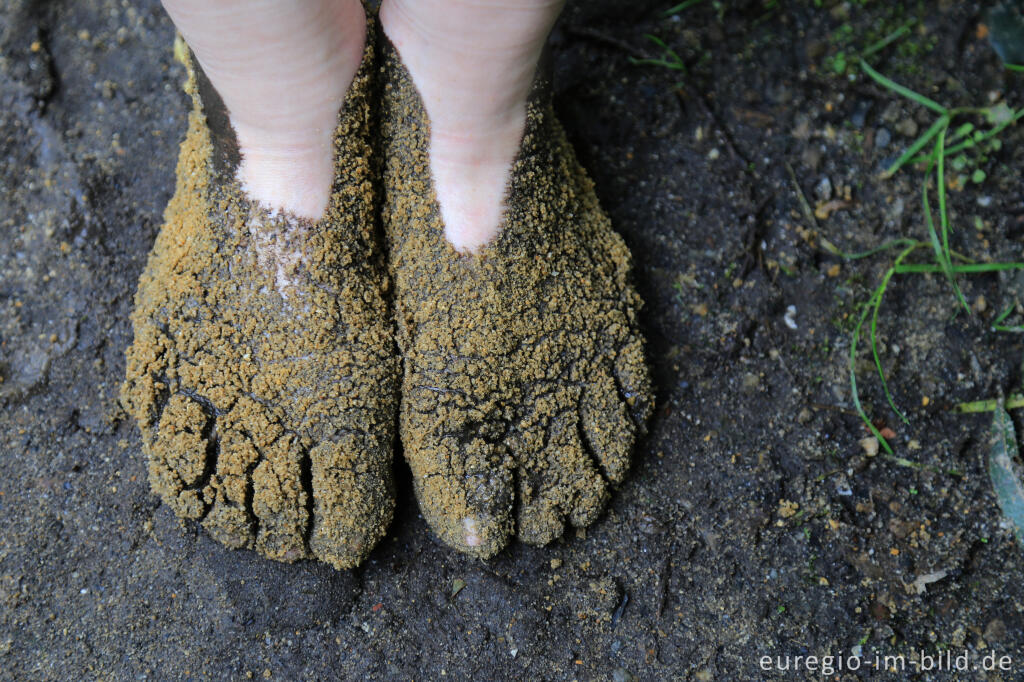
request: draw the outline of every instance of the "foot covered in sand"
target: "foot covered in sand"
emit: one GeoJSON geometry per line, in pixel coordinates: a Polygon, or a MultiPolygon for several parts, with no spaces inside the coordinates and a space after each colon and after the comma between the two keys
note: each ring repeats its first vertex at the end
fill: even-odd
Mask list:
{"type": "Polygon", "coordinates": [[[368,39],[363,61],[346,95],[334,136],[335,176],[325,214],[318,222],[270,209],[247,198],[239,183],[237,145],[223,105],[198,67],[190,67],[189,89],[195,102],[178,163],[177,188],[136,293],[133,345],[129,348],[122,402],[138,422],[148,456],[150,486],[179,517],[199,520],[212,536],[229,547],[251,549],[282,562],[314,557],[342,569],[359,564],[383,535],[393,513],[392,455],[398,374],[390,314],[385,299],[386,276],[381,248],[374,233],[375,204],[370,132],[373,39],[368,39]]]}
{"type": "Polygon", "coordinates": [[[459,253],[448,240],[430,169],[430,122],[414,81],[392,45],[384,48],[382,119],[385,164],[383,217],[393,281],[399,346],[405,358],[399,428],[420,506],[432,529],[449,545],[475,556],[492,557],[515,536],[530,544],[544,544],[562,535],[567,522],[580,528],[591,524],[603,510],[612,487],[622,481],[630,464],[631,451],[652,409],[651,387],[636,317],[641,302],[628,280],[631,258],[621,238],[613,231],[552,110],[547,89],[538,81],[528,99],[522,144],[510,171],[503,223],[496,237],[474,254],[459,253]]]}

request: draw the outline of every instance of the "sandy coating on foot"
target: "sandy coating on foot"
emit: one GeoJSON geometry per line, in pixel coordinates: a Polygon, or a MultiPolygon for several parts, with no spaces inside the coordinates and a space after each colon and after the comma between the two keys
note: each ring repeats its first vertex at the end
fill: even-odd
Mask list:
{"type": "Polygon", "coordinates": [[[563,533],[566,521],[578,527],[592,523],[604,508],[611,486],[624,480],[633,447],[651,411],[651,387],[636,318],[641,301],[627,280],[631,256],[598,204],[591,183],[580,166],[540,84],[529,101],[523,146],[512,170],[505,224],[497,239],[477,255],[461,255],[447,243],[430,176],[428,120],[411,78],[391,47],[385,46],[382,115],[385,161],[383,218],[395,288],[398,341],[405,358],[400,427],[405,454],[412,469],[416,494],[428,523],[445,542],[467,553],[489,558],[501,549],[513,534],[532,544],[545,544],[563,533]]]}
{"type": "Polygon", "coordinates": [[[231,169],[215,169],[215,150],[192,68],[187,88],[195,102],[178,162],[176,193],[166,209],[165,221],[140,280],[133,317],[135,339],[127,354],[127,378],[122,388],[122,402],[139,423],[148,457],[150,486],[180,517],[199,520],[212,536],[229,547],[250,547],[270,558],[286,561],[315,557],[342,569],[358,564],[384,534],[394,508],[391,466],[398,367],[384,290],[387,279],[374,227],[375,197],[370,149],[370,77],[375,71],[370,44],[344,104],[334,139],[337,169],[326,217],[316,223],[266,209],[245,199],[231,169]]]}

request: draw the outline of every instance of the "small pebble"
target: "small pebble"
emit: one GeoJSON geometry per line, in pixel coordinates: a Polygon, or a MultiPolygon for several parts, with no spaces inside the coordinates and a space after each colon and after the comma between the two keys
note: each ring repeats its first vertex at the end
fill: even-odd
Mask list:
{"type": "Polygon", "coordinates": [[[916,137],[919,129],[917,123],[913,119],[908,117],[901,120],[894,126],[897,132],[907,137],[916,137]]]}
{"type": "Polygon", "coordinates": [[[631,682],[636,679],[633,675],[621,667],[616,667],[612,673],[612,680],[615,682],[631,682]]]}
{"type": "Polygon", "coordinates": [[[866,120],[866,116],[872,105],[871,101],[862,101],[857,106],[850,118],[850,122],[855,128],[860,129],[864,127],[866,120]]]}
{"type": "Polygon", "coordinates": [[[827,201],[831,199],[833,190],[831,181],[827,176],[823,176],[815,187],[815,196],[821,201],[827,201]]]}
{"type": "Polygon", "coordinates": [[[786,309],[786,311],[783,317],[785,323],[790,329],[795,330],[799,328],[795,320],[795,316],[798,311],[794,305],[789,305],[786,309]]]}
{"type": "Polygon", "coordinates": [[[877,129],[875,137],[875,147],[879,149],[887,148],[891,141],[891,134],[888,129],[884,127],[877,129]]]}

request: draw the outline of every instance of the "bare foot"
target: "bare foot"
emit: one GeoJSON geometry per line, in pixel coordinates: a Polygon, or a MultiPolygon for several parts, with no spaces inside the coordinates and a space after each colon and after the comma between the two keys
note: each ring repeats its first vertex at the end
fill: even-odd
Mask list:
{"type": "Polygon", "coordinates": [[[190,68],[189,86],[195,102],[178,165],[177,189],[138,288],[122,401],[139,424],[148,457],[151,488],[181,517],[199,520],[215,538],[230,547],[250,547],[271,558],[286,561],[314,557],[344,569],[358,564],[384,534],[393,512],[392,453],[398,365],[384,290],[383,256],[374,231],[375,198],[369,134],[371,77],[376,71],[370,45],[335,117],[328,153],[332,163],[325,208],[313,219],[248,194],[245,173],[238,173],[238,141],[216,92],[198,69],[190,68]]]}
{"type": "Polygon", "coordinates": [[[621,238],[613,231],[556,118],[541,82],[522,96],[523,123],[496,206],[480,213],[501,216],[497,225],[469,223],[472,240],[448,223],[449,217],[472,215],[448,204],[461,193],[442,190],[444,175],[435,160],[435,130],[442,128],[417,77],[401,62],[406,53],[401,46],[385,54],[382,114],[386,164],[384,222],[395,289],[398,342],[406,360],[399,428],[421,509],[434,531],[451,546],[482,558],[494,555],[515,535],[532,544],[544,544],[563,534],[566,522],[585,527],[599,516],[613,487],[626,476],[633,446],[652,408],[651,387],[637,324],[640,299],[628,281],[631,258],[621,238]]]}

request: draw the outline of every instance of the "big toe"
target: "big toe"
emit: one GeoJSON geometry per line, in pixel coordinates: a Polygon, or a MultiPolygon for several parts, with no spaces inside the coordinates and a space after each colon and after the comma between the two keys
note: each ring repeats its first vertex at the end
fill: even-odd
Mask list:
{"type": "Polygon", "coordinates": [[[433,530],[444,542],[466,553],[483,558],[493,557],[506,545],[514,531],[513,508],[513,467],[502,446],[477,437],[463,440],[455,436],[447,436],[432,443],[427,439],[404,438],[406,453],[414,478],[415,487],[422,512],[433,530]]]}

